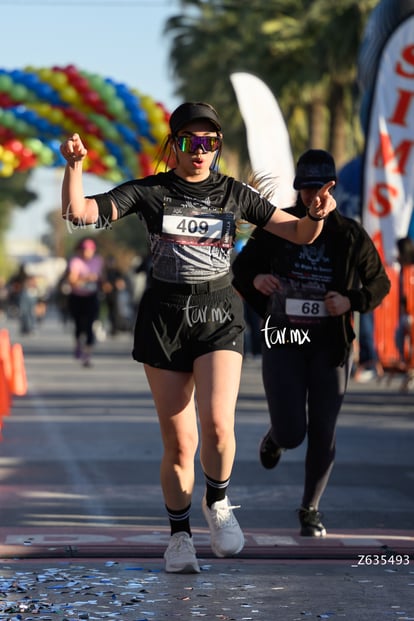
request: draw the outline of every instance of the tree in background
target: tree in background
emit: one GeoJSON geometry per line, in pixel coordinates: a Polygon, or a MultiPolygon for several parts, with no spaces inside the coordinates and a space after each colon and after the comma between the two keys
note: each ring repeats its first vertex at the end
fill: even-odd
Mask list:
{"type": "Polygon", "coordinates": [[[27,189],[27,183],[31,172],[15,173],[12,177],[0,178],[0,275],[6,276],[11,268],[8,264],[4,244],[4,240],[5,234],[9,227],[10,223],[10,218],[12,210],[17,207],[24,208],[32,202],[37,199],[37,195],[33,192],[27,189]]]}
{"type": "Polygon", "coordinates": [[[366,21],[377,0],[297,0],[181,0],[182,14],[169,18],[164,31],[172,37],[170,58],[173,75],[177,81],[176,94],[183,99],[207,100],[219,109],[226,131],[226,145],[239,152],[243,165],[248,162],[246,144],[240,149],[240,137],[244,130],[229,76],[234,72],[243,71],[252,73],[264,81],[277,98],[287,124],[295,157],[309,147],[324,148],[332,152],[339,166],[360,151],[362,140],[359,121],[356,80],[356,66],[359,47],[366,21]]]}
{"type": "MultiPolygon", "coordinates": [[[[357,56],[366,21],[379,0],[246,0],[182,0],[178,2],[181,13],[166,22],[165,31],[171,38],[170,64],[177,85],[174,93],[183,99],[206,100],[216,106],[223,120],[226,138],[225,163],[237,177],[248,172],[249,160],[244,127],[230,79],[231,74],[239,71],[252,73],[264,81],[277,98],[287,125],[295,158],[309,147],[324,148],[332,152],[339,167],[361,151],[362,135],[360,130],[356,81],[357,56]]],[[[18,173],[9,178],[0,180],[0,271],[4,262],[3,240],[11,209],[27,204],[36,197],[25,188],[29,173],[18,173]]],[[[137,228],[116,226],[116,233],[132,248],[141,253],[144,236],[141,225],[137,222],[137,228]]],[[[63,252],[60,239],[49,238],[48,244],[54,252],[63,252]]]]}
{"type": "Polygon", "coordinates": [[[137,257],[146,257],[148,253],[148,243],[144,225],[139,218],[132,218],[120,220],[110,231],[101,230],[95,231],[93,225],[83,226],[76,226],[62,219],[60,207],[50,211],[47,217],[48,230],[42,237],[42,243],[49,248],[51,255],[66,258],[72,254],[79,240],[87,235],[94,235],[99,245],[100,254],[105,257],[111,256],[115,257],[118,265],[125,271],[130,267],[132,261],[137,257]]]}

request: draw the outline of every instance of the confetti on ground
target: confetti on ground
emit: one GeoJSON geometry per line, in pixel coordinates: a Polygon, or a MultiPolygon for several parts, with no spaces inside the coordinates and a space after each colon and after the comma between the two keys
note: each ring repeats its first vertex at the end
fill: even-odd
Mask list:
{"type": "Polygon", "coordinates": [[[0,566],[0,621],[149,621],[205,619],[209,621],[268,621],[272,618],[282,618],[286,621],[295,621],[306,618],[323,619],[354,619],[354,610],[363,607],[359,621],[370,621],[374,618],[387,617],[396,621],[414,621],[414,607],[412,603],[412,576],[409,571],[401,571],[391,575],[379,569],[375,574],[372,568],[357,573],[349,566],[318,563],[318,571],[310,565],[298,563],[284,564],[277,561],[267,562],[227,559],[212,561],[199,575],[167,574],[163,571],[162,559],[148,560],[138,563],[111,561],[55,561],[49,568],[46,561],[11,561],[0,566]]]}

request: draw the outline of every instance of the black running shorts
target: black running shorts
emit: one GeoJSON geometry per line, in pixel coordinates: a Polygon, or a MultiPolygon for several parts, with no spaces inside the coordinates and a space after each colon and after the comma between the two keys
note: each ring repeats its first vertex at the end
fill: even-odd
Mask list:
{"type": "Polygon", "coordinates": [[[135,328],[133,358],[138,361],[154,367],[184,372],[192,372],[194,360],[198,357],[217,350],[230,350],[243,354],[244,326],[243,302],[230,283],[229,279],[225,277],[211,283],[202,283],[198,285],[176,285],[154,281],[146,291],[140,304],[135,328]]]}

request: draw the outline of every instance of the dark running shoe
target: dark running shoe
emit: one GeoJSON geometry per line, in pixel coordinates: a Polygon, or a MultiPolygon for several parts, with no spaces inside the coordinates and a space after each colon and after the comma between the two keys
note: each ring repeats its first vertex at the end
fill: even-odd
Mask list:
{"type": "Polygon", "coordinates": [[[262,465],[265,469],[271,469],[275,467],[278,463],[284,450],[276,445],[272,439],[271,434],[271,428],[263,438],[260,444],[259,457],[260,455],[260,461],[262,465]]]}
{"type": "Polygon", "coordinates": [[[321,521],[322,514],[313,507],[306,508],[302,508],[298,509],[299,520],[301,525],[300,535],[310,537],[326,537],[326,530],[324,526],[321,521]]]}

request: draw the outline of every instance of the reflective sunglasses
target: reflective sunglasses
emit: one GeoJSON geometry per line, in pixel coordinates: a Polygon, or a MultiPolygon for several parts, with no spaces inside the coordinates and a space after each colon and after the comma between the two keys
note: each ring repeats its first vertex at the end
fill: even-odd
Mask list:
{"type": "Polygon", "coordinates": [[[217,136],[179,136],[175,139],[177,144],[180,151],[187,153],[195,153],[197,149],[201,148],[203,152],[213,152],[219,149],[221,145],[221,139],[217,136]]]}

